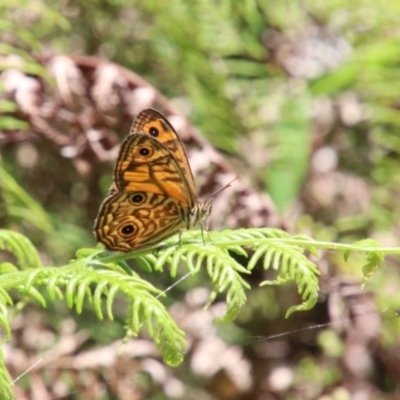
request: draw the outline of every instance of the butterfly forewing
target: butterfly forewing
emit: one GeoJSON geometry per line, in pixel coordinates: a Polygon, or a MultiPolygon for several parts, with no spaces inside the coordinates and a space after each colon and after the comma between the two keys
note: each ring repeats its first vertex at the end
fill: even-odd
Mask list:
{"type": "Polygon", "coordinates": [[[173,155],[164,145],[150,136],[143,134],[135,134],[127,137],[122,144],[114,170],[114,180],[116,188],[119,192],[128,191],[143,191],[168,196],[179,201],[184,204],[189,208],[194,207],[195,200],[192,196],[188,182],[173,155]]]}
{"type": "Polygon", "coordinates": [[[142,132],[155,138],[171,151],[181,170],[186,177],[186,178],[192,197],[196,197],[197,193],[192,172],[190,166],[182,141],[175,130],[166,118],[159,112],[153,109],[145,109],[138,114],[131,127],[130,134],[134,135],[134,134],[142,132]]]}

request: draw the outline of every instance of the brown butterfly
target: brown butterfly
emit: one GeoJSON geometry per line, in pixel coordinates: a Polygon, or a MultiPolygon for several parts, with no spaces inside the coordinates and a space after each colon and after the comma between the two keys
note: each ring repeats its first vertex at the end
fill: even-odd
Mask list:
{"type": "Polygon", "coordinates": [[[134,121],[129,134],[122,143],[114,170],[114,182],[106,198],[101,205],[94,226],[94,232],[97,240],[103,243],[108,249],[126,252],[150,247],[179,232],[183,229],[189,229],[197,225],[211,213],[211,202],[198,202],[194,180],[183,144],[173,127],[162,114],[152,109],[145,109],[139,113],[134,121]]]}

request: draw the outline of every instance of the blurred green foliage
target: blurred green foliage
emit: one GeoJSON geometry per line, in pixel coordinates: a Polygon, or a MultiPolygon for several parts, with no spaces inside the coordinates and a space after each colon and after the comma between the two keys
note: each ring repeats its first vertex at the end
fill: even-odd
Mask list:
{"type": "Polygon", "coordinates": [[[5,169],[0,159],[0,186],[2,197],[1,196],[2,204],[6,207],[2,211],[7,218],[13,223],[33,225],[33,226],[50,234],[52,230],[52,223],[50,217],[38,202],[36,202],[15,180],[5,169]]]}

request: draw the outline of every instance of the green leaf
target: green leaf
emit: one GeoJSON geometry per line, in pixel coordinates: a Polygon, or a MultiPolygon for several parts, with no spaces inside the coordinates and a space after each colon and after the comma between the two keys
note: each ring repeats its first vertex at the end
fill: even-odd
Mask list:
{"type": "Polygon", "coordinates": [[[3,199],[8,213],[11,218],[21,219],[25,222],[29,222],[37,228],[45,232],[51,232],[53,229],[50,218],[41,205],[30,196],[17,182],[4,168],[0,159],[0,182],[1,196],[3,199]]]}
{"type": "Polygon", "coordinates": [[[364,283],[366,282],[376,269],[380,268],[384,260],[385,256],[384,252],[376,249],[380,247],[380,245],[378,242],[372,239],[366,239],[355,242],[354,245],[362,247],[366,249],[372,250],[366,253],[365,252],[365,256],[366,262],[362,265],[362,270],[364,277],[364,283]]]}
{"type": "Polygon", "coordinates": [[[304,96],[300,98],[292,98],[285,101],[281,108],[281,113],[285,116],[274,127],[276,146],[276,151],[280,156],[270,164],[264,173],[266,177],[266,181],[268,185],[268,190],[279,210],[284,210],[293,201],[297,198],[304,181],[309,166],[311,131],[311,126],[309,112],[310,104],[304,96]]]}
{"type": "Polygon", "coordinates": [[[32,244],[26,237],[19,233],[7,230],[0,229],[0,250],[6,250],[12,253],[16,257],[17,261],[17,265],[22,269],[34,268],[38,268],[42,266],[39,256],[35,248],[32,244]]]}

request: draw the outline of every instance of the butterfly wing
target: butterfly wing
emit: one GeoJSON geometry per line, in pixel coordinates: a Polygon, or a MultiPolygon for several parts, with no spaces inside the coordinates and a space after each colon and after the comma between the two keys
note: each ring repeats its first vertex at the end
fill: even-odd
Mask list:
{"type": "Polygon", "coordinates": [[[189,228],[209,214],[210,207],[201,206],[197,201],[196,190],[192,173],[182,142],[173,128],[163,115],[152,109],[146,109],[139,114],[133,123],[130,134],[122,143],[114,170],[114,182],[111,187],[108,195],[101,205],[94,227],[96,238],[109,249],[124,252],[146,248],[155,244],[178,232],[181,228],[189,228]]]}
{"type": "Polygon", "coordinates": [[[137,133],[126,137],[121,146],[120,150],[114,170],[114,184],[110,190],[110,194],[118,192],[137,191],[142,191],[169,197],[178,201],[190,209],[194,207],[196,200],[191,191],[191,187],[183,171],[171,151],[156,139],[146,134],[137,133]]]}
{"type": "Polygon", "coordinates": [[[130,134],[134,135],[138,133],[144,133],[156,139],[171,151],[180,168],[185,176],[192,197],[196,199],[197,193],[193,176],[187,156],[183,144],[176,131],[165,117],[157,111],[153,109],[145,109],[138,114],[131,127],[130,134]]]}
{"type": "Polygon", "coordinates": [[[112,194],[105,199],[100,208],[98,216],[95,222],[94,230],[97,240],[101,242],[110,250],[126,252],[149,247],[160,242],[176,233],[181,229],[185,227],[185,219],[182,214],[187,210],[182,204],[168,196],[141,191],[135,191],[133,192],[125,192],[112,194]]]}

